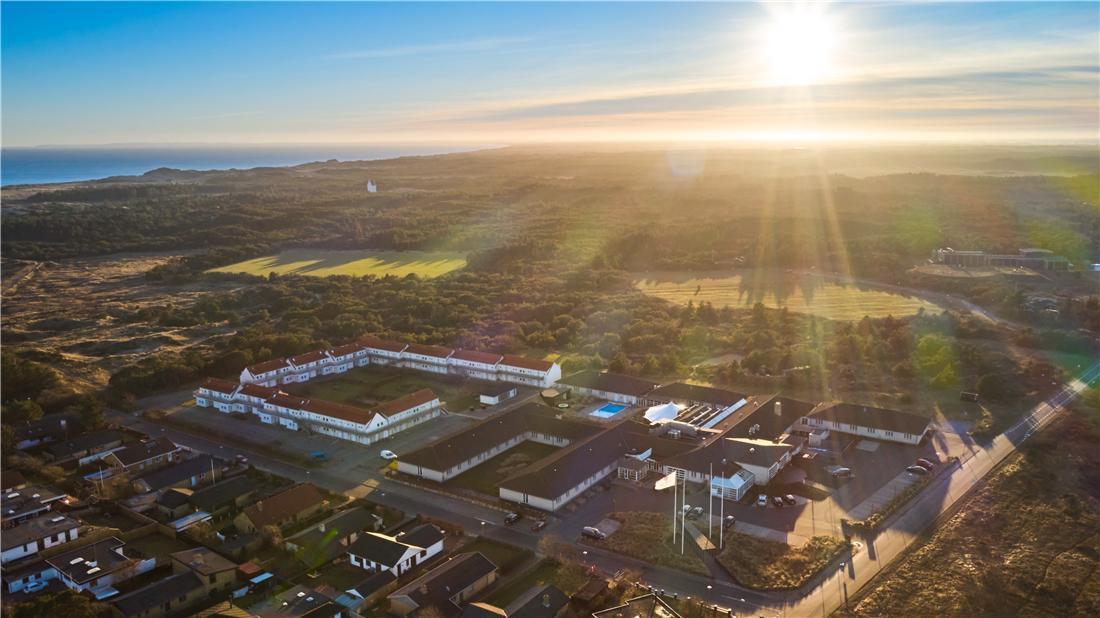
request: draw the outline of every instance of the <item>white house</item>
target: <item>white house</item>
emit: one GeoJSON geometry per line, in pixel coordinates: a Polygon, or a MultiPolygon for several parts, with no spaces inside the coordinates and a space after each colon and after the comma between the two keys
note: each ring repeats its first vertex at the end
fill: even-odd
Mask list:
{"type": "Polygon", "coordinates": [[[451,372],[460,375],[482,380],[495,381],[498,377],[498,366],[504,358],[502,354],[456,349],[448,359],[451,372]]]}
{"type": "Polygon", "coordinates": [[[449,372],[449,358],[455,351],[451,348],[439,346],[417,344],[409,344],[402,354],[403,366],[422,371],[445,374],[449,372]]]}
{"type": "Polygon", "coordinates": [[[0,564],[5,564],[31,556],[37,555],[41,551],[78,539],[80,523],[68,517],[62,516],[43,516],[25,522],[7,530],[0,537],[2,544],[2,555],[0,555],[0,564]]]}
{"type": "Polygon", "coordinates": [[[67,587],[76,592],[89,592],[97,601],[118,594],[113,584],[122,582],[153,569],[156,565],[156,557],[140,560],[126,556],[124,552],[125,542],[114,536],[46,558],[46,562],[57,571],[58,579],[67,587]]]}
{"type": "Polygon", "coordinates": [[[273,387],[282,383],[283,377],[291,371],[291,366],[284,358],[279,358],[255,364],[244,369],[241,374],[240,381],[243,384],[258,384],[262,386],[273,387]]]}
{"type": "Polygon", "coordinates": [[[405,343],[381,339],[374,337],[365,337],[356,342],[364,347],[370,358],[371,363],[383,365],[396,365],[400,364],[403,358],[403,353],[409,345],[405,343]]]}
{"type": "Polygon", "coordinates": [[[353,566],[374,572],[388,571],[397,578],[442,552],[444,536],[440,529],[430,524],[424,524],[394,537],[375,532],[365,532],[348,549],[349,562],[353,566]]]}
{"type": "Polygon", "coordinates": [[[798,428],[804,431],[828,432],[832,431],[880,440],[916,445],[933,426],[930,418],[890,409],[878,408],[849,403],[827,402],[818,405],[806,416],[802,418],[798,428]]]}
{"type": "Polygon", "coordinates": [[[504,355],[498,366],[498,380],[545,388],[557,383],[561,378],[561,367],[555,362],[510,355],[504,355]]]}
{"type": "Polygon", "coordinates": [[[326,362],[330,360],[325,351],[320,350],[316,350],[289,357],[287,360],[290,366],[290,371],[282,379],[282,383],[303,382],[307,381],[316,377],[320,374],[326,362]]]}
{"type": "Polygon", "coordinates": [[[240,385],[227,380],[212,378],[206,378],[194,393],[196,405],[202,407],[213,407],[219,411],[227,413],[239,411],[244,409],[236,409],[235,402],[240,385]]]}
{"type": "Polygon", "coordinates": [[[358,344],[346,344],[348,345],[338,346],[326,352],[328,360],[322,367],[322,375],[341,374],[358,366],[364,366],[369,363],[369,357],[365,348],[358,344]],[[359,365],[360,360],[366,361],[359,365]]]}

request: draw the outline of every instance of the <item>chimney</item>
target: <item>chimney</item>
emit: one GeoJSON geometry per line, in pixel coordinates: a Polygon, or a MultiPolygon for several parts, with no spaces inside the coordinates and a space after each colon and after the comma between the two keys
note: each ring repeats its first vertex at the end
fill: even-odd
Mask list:
{"type": "Polygon", "coordinates": [[[782,414],[782,405],[781,401],[776,401],[774,407],[774,412],[776,416],[781,416],[782,414]]]}
{"type": "Polygon", "coordinates": [[[542,595],[542,604],[544,608],[549,608],[550,606],[550,596],[547,592],[542,595]]]}

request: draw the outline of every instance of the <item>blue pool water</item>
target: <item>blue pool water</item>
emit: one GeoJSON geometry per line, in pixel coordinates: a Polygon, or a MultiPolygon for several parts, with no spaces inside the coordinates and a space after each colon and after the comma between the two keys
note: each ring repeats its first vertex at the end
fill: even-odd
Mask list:
{"type": "Polygon", "coordinates": [[[609,418],[617,414],[627,407],[624,405],[608,403],[590,413],[590,415],[600,418],[609,418]]]}

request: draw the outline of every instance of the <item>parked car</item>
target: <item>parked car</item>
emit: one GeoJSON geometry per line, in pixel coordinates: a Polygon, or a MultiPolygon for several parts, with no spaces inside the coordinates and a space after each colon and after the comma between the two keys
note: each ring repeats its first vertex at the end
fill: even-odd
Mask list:
{"type": "Polygon", "coordinates": [[[834,478],[851,478],[853,474],[851,469],[846,467],[839,467],[835,469],[831,473],[834,478]]]}
{"type": "Polygon", "coordinates": [[[762,507],[766,507],[768,502],[766,494],[760,494],[757,499],[756,505],[762,507]]]}
{"type": "Polygon", "coordinates": [[[327,461],[329,456],[323,451],[314,451],[310,453],[311,458],[321,461],[327,461]]]}
{"type": "Polygon", "coordinates": [[[811,461],[817,457],[817,452],[807,452],[800,453],[799,458],[805,461],[811,461]]]}
{"type": "Polygon", "coordinates": [[[732,527],[736,522],[736,518],[732,515],[727,515],[723,522],[723,526],[726,528],[732,527]]]}
{"type": "Polygon", "coordinates": [[[928,474],[929,470],[921,466],[917,465],[913,465],[906,468],[909,473],[917,475],[924,475],[928,474]]]}
{"type": "Polygon", "coordinates": [[[581,535],[596,540],[602,540],[606,538],[606,534],[601,531],[597,528],[589,526],[585,526],[587,527],[582,528],[581,535]]]}
{"type": "Polygon", "coordinates": [[[516,512],[510,512],[505,515],[504,520],[504,524],[509,526],[514,524],[519,521],[522,517],[522,515],[516,512]]]}
{"type": "Polygon", "coordinates": [[[689,517],[694,519],[699,517],[703,515],[704,510],[702,506],[697,506],[692,509],[689,514],[689,517]]]}
{"type": "Polygon", "coordinates": [[[772,499],[773,504],[777,507],[781,507],[784,505],[784,501],[782,497],[778,496],[773,496],[772,499]]]}
{"type": "Polygon", "coordinates": [[[685,516],[686,515],[691,511],[693,507],[689,504],[685,504],[682,508],[682,512],[685,516]]]}
{"type": "Polygon", "coordinates": [[[393,460],[397,459],[397,455],[393,451],[387,450],[382,450],[380,453],[381,458],[385,460],[393,460]]]}
{"type": "Polygon", "coordinates": [[[783,500],[786,504],[791,505],[796,505],[796,500],[793,494],[787,494],[783,496],[783,500]]]}
{"type": "Polygon", "coordinates": [[[531,526],[531,531],[535,532],[539,531],[547,525],[547,520],[543,519],[535,520],[531,526]]]}
{"type": "Polygon", "coordinates": [[[38,592],[48,587],[48,581],[41,580],[30,583],[23,588],[23,591],[28,594],[33,594],[38,592]]]}
{"type": "Polygon", "coordinates": [[[923,458],[918,458],[915,463],[920,466],[925,468],[930,471],[935,467],[935,463],[927,459],[923,458]]]}
{"type": "Polygon", "coordinates": [[[248,465],[249,461],[247,457],[239,454],[234,458],[236,464],[243,466],[248,465]]]}

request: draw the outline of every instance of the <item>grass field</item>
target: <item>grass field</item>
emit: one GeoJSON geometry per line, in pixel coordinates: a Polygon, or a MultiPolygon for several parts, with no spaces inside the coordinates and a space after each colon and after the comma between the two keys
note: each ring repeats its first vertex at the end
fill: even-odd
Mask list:
{"type": "Polygon", "coordinates": [[[590,544],[627,555],[647,562],[706,576],[710,574],[705,564],[694,548],[688,546],[685,553],[681,554],[679,543],[673,544],[670,532],[671,524],[670,518],[663,514],[644,512],[611,513],[609,517],[623,522],[619,529],[602,541],[591,542],[590,544]]]}
{"type": "Polygon", "coordinates": [[[790,311],[814,315],[837,320],[859,320],[865,315],[876,317],[913,315],[923,307],[925,311],[936,312],[943,310],[933,303],[918,298],[872,289],[862,289],[854,285],[843,285],[823,280],[819,277],[776,274],[768,276],[758,275],[751,281],[739,274],[729,276],[682,273],[649,273],[636,276],[635,286],[645,294],[680,304],[708,302],[717,308],[728,306],[736,308],[750,307],[758,301],[769,307],[787,307],[790,311]]]}
{"type": "Polygon", "coordinates": [[[526,560],[534,555],[531,551],[479,536],[473,541],[456,550],[461,553],[472,552],[480,552],[497,566],[502,576],[507,575],[523,564],[526,560]]]}
{"type": "Polygon", "coordinates": [[[553,584],[569,596],[576,591],[586,582],[587,575],[583,566],[575,564],[563,564],[549,558],[544,558],[521,575],[504,585],[495,589],[489,596],[486,601],[499,607],[505,607],[514,601],[533,587],[553,584]]]}
{"type": "Polygon", "coordinates": [[[323,277],[337,275],[364,276],[371,275],[380,277],[390,275],[401,277],[411,274],[426,278],[433,278],[466,267],[465,254],[450,252],[336,250],[291,249],[275,255],[262,257],[212,269],[206,272],[241,273],[263,276],[273,272],[280,274],[295,274],[323,277]]]}
{"type": "Polygon", "coordinates": [[[558,451],[558,447],[529,441],[524,441],[518,445],[486,461],[448,481],[450,485],[473,490],[492,496],[497,496],[499,482],[528,465],[549,456],[558,451]]]}
{"type": "Polygon", "coordinates": [[[479,383],[458,378],[434,377],[424,372],[370,366],[354,370],[335,378],[312,381],[301,385],[288,385],[285,389],[294,394],[365,407],[397,398],[423,388],[430,388],[441,400],[445,401],[449,409],[459,411],[478,405],[479,383]]]}
{"type": "Polygon", "coordinates": [[[727,537],[726,546],[717,559],[742,586],[757,589],[787,589],[799,587],[841,553],[847,551],[847,542],[838,539],[822,536],[813,537],[802,546],[796,547],[735,532],[731,537],[727,537]]]}

